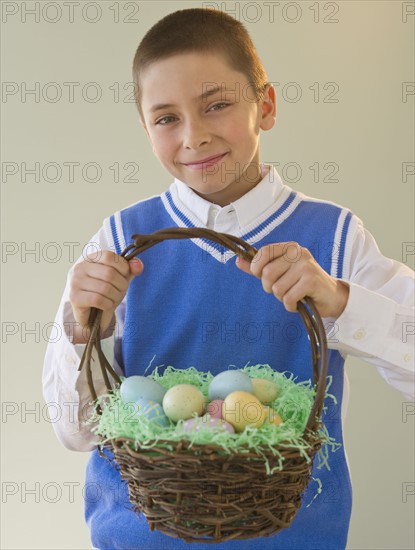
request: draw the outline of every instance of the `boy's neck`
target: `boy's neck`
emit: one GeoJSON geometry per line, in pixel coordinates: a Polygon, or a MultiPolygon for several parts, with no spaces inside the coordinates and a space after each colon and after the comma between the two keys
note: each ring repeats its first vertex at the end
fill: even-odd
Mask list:
{"type": "Polygon", "coordinates": [[[262,166],[258,165],[255,173],[251,165],[249,177],[245,177],[235,181],[225,189],[217,193],[208,194],[204,194],[192,188],[195,193],[204,199],[212,203],[222,207],[229,205],[231,203],[236,201],[253,189],[265,176],[262,166]]]}

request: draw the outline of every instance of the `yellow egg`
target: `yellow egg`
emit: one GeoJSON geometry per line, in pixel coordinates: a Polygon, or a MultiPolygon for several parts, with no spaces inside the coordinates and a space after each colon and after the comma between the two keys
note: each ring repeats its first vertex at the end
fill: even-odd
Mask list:
{"type": "Polygon", "coordinates": [[[201,391],[196,386],[189,384],[178,384],[167,390],[163,398],[163,409],[166,416],[176,423],[179,420],[185,420],[190,419],[196,412],[198,416],[202,416],[205,406],[205,398],[201,391]]]}
{"type": "Polygon", "coordinates": [[[222,405],[222,418],[232,425],[235,429],[236,432],[241,432],[248,426],[258,428],[263,425],[265,418],[265,411],[259,399],[252,394],[244,391],[235,391],[226,396],[222,405]]]}
{"type": "Polygon", "coordinates": [[[283,423],[283,421],[281,417],[277,414],[275,410],[268,406],[263,407],[263,408],[265,412],[265,423],[269,423],[278,426],[283,423]]]}
{"type": "Polygon", "coordinates": [[[272,403],[276,398],[278,394],[278,388],[275,382],[268,380],[260,378],[252,378],[253,391],[252,393],[263,403],[272,403]]]}

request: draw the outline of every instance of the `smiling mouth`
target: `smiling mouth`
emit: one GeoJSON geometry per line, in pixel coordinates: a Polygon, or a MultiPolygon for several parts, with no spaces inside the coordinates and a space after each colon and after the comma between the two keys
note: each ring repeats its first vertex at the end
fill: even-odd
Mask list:
{"type": "Polygon", "coordinates": [[[222,160],[227,154],[228,153],[226,153],[214,156],[204,159],[203,160],[191,163],[184,163],[184,165],[191,169],[195,170],[199,170],[216,164],[222,160]]]}

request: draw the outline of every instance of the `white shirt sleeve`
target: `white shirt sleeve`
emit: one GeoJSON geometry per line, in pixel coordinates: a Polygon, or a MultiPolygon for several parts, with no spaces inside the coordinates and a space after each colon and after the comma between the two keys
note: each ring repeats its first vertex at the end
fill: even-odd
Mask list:
{"type": "Polygon", "coordinates": [[[415,392],[414,344],[415,325],[414,308],[414,292],[415,288],[414,273],[408,266],[383,256],[380,251],[373,237],[364,227],[360,219],[353,215],[350,227],[348,242],[346,246],[343,277],[344,281],[348,283],[350,288],[349,300],[343,313],[335,320],[331,320],[329,324],[330,329],[327,334],[329,348],[339,350],[344,357],[348,354],[361,357],[366,361],[376,366],[382,377],[408,399],[413,401],[415,392]]]}
{"type": "MultiPolygon", "coordinates": [[[[73,266],[68,274],[66,284],[55,320],[56,326],[60,327],[61,338],[57,341],[49,341],[46,352],[43,371],[43,393],[47,406],[51,408],[50,416],[57,419],[52,425],[59,440],[67,449],[79,451],[90,451],[94,449],[94,442],[99,441],[91,431],[91,425],[84,422],[90,417],[93,410],[90,404],[91,398],[87,382],[85,369],[80,372],[78,370],[85,344],[72,344],[73,327],[76,323],[73,317],[71,304],[69,300],[70,280],[73,270],[73,266]]],[[[110,363],[118,374],[123,375],[120,357],[120,342],[124,320],[125,306],[125,300],[116,309],[116,323],[113,335],[107,338],[102,339],[102,350],[110,363]]],[[[114,250],[114,245],[109,227],[109,220],[106,220],[101,228],[92,238],[84,248],[83,252],[74,265],[83,260],[88,253],[95,253],[99,254],[101,250],[114,250]]],[[[98,359],[95,355],[91,364],[95,388],[98,395],[105,393],[106,389],[98,364],[98,359]]]]}

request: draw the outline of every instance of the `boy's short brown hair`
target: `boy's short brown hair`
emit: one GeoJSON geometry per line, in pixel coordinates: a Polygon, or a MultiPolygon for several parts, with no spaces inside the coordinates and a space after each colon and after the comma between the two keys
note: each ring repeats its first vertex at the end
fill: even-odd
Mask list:
{"type": "Polygon", "coordinates": [[[140,73],[152,63],[169,57],[178,54],[190,52],[213,52],[223,55],[233,69],[245,74],[257,100],[261,99],[267,83],[267,75],[257,53],[254,45],[244,25],[224,12],[209,8],[193,8],[177,11],[167,15],[155,24],[146,34],[137,49],[133,63],[133,76],[136,102],[142,121],[144,119],[141,107],[141,101],[142,93],[140,85],[140,73]]]}

